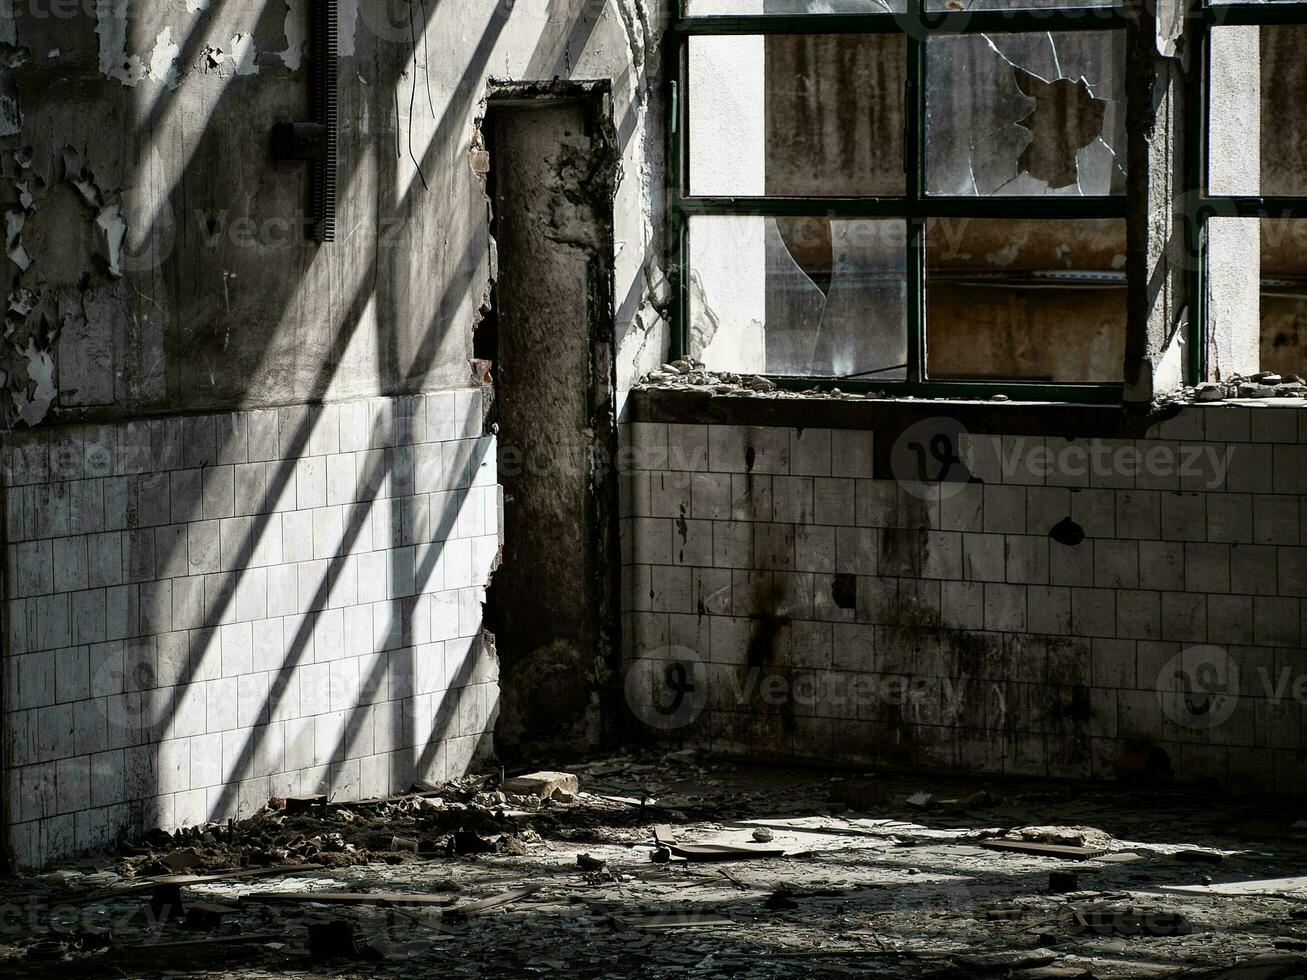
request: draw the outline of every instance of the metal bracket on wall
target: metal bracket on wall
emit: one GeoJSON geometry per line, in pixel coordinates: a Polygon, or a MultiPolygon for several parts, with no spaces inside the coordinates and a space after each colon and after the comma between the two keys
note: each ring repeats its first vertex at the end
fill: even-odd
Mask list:
{"type": "Polygon", "coordinates": [[[332,242],[335,236],[335,217],[337,197],[338,97],[338,0],[317,0],[311,5],[313,121],[305,123],[281,122],[273,127],[271,143],[274,159],[310,161],[312,169],[311,205],[313,218],[309,233],[311,239],[320,242],[332,242]]]}

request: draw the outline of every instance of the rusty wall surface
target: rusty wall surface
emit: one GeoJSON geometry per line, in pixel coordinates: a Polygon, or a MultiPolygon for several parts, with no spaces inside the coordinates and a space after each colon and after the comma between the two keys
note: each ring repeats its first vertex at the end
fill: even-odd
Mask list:
{"type": "Polygon", "coordinates": [[[661,130],[652,112],[661,5],[643,0],[379,0],[340,6],[340,137],[338,241],[321,247],[303,239],[310,203],[307,165],[272,160],[268,139],[273,123],[309,117],[311,28],[306,0],[122,0],[88,3],[0,4],[0,188],[7,214],[8,334],[4,357],[12,414],[22,422],[288,404],[467,385],[473,324],[491,278],[486,204],[474,166],[475,117],[490,78],[611,78],[625,176],[616,206],[621,247],[616,287],[626,375],[661,356],[663,321],[645,298],[661,279],[653,215],[661,198],[661,130]]]}

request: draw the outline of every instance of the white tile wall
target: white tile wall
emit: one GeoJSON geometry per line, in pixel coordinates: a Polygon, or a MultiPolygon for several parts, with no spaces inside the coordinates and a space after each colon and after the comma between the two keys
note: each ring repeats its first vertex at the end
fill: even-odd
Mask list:
{"type": "Polygon", "coordinates": [[[481,391],[467,390],[330,405],[53,429],[13,435],[6,440],[9,598],[5,704],[11,762],[7,798],[15,857],[26,866],[109,844],[123,831],[188,824],[248,812],[275,796],[328,792],[338,798],[381,795],[461,772],[487,744],[498,702],[497,665],[480,644],[480,601],[500,543],[494,438],[481,436],[481,391]]]}
{"type": "Polygon", "coordinates": [[[827,757],[878,764],[1111,777],[1116,762],[1142,740],[1164,748],[1181,780],[1219,780],[1230,787],[1307,792],[1307,601],[1307,406],[1201,405],[1187,408],[1139,440],[1102,440],[1104,452],[1154,452],[1193,464],[1180,471],[1043,473],[1034,450],[1090,449],[1094,441],[974,435],[969,440],[980,482],[947,494],[903,486],[873,471],[875,432],[646,422],[625,425],[626,497],[623,503],[624,637],[626,658],[692,655],[702,665],[703,711],[673,735],[729,752],[827,757]],[[1158,696],[1159,675],[1178,653],[1196,645],[1217,645],[1240,670],[1237,709],[1215,726],[1176,724],[1158,696]],[[880,691],[872,698],[785,696],[770,704],[749,681],[795,689],[798,681],[880,691]],[[1048,530],[1070,516],[1087,536],[1074,548],[1051,541],[1048,530]],[[884,697],[885,684],[917,685],[912,697],[884,697]],[[1297,698],[1276,687],[1283,677],[1300,684],[1297,698]]]}

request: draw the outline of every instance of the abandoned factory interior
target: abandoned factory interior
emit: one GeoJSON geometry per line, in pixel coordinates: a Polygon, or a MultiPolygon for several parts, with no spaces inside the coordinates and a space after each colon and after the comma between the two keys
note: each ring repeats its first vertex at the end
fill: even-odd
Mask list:
{"type": "Polygon", "coordinates": [[[1307,944],[1307,0],[0,0],[0,266],[0,977],[899,978],[903,980],[1305,980],[1307,944]]]}

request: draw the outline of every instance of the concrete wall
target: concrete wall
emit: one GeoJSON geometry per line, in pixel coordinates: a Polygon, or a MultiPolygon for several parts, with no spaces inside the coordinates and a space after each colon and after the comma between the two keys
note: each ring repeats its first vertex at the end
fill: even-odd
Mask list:
{"type": "Polygon", "coordinates": [[[121,425],[65,427],[11,438],[6,442],[9,599],[4,718],[10,765],[5,795],[14,855],[23,866],[113,844],[120,834],[246,815],[274,796],[328,794],[335,798],[360,798],[404,791],[416,780],[439,782],[488,754],[498,698],[498,660],[481,639],[481,602],[500,543],[494,439],[481,435],[481,391],[470,389],[427,396],[370,399],[317,409],[298,408],[193,416],[121,425]]]}
{"type": "Polygon", "coordinates": [[[498,697],[492,652],[480,650],[482,588],[499,543],[493,444],[481,438],[479,398],[469,360],[495,275],[481,121],[491,80],[607,79],[623,177],[613,200],[614,357],[620,387],[663,360],[667,339],[661,233],[663,128],[656,101],[663,4],[644,0],[340,0],[338,240],[317,246],[303,235],[311,218],[308,166],[272,159],[268,140],[274,123],[310,118],[309,0],[117,0],[0,5],[0,193],[7,212],[7,336],[0,373],[7,451],[5,712],[9,774],[5,802],[15,859],[33,865],[156,825],[175,826],[242,812],[274,795],[328,791],[338,799],[403,789],[414,779],[460,775],[482,742],[498,697]]]}
{"type": "Polygon", "coordinates": [[[457,3],[341,0],[339,240],[323,247],[303,241],[310,206],[308,166],[272,160],[268,139],[274,122],[308,118],[310,104],[309,7],[307,0],[117,0],[113,3],[18,3],[16,18],[0,17],[0,38],[23,64],[3,76],[17,100],[0,124],[0,191],[9,214],[10,288],[24,291],[7,315],[18,328],[4,359],[10,390],[42,391],[31,416],[110,418],[178,410],[203,411],[449,388],[468,384],[472,326],[491,276],[486,202],[474,158],[475,122],[489,79],[607,78],[612,81],[625,178],[616,198],[618,335],[624,377],[661,356],[665,329],[648,296],[661,279],[657,221],[662,195],[662,126],[654,108],[662,5],[641,0],[461,0],[457,3]],[[53,367],[53,405],[40,378],[53,367]]]}
{"type": "Polygon", "coordinates": [[[1178,778],[1262,791],[1307,792],[1303,715],[1307,689],[1307,653],[1303,648],[1307,558],[1307,412],[1300,408],[1195,405],[1135,438],[1091,439],[1035,436],[967,434],[937,406],[921,406],[918,426],[892,435],[877,429],[877,407],[867,404],[865,427],[834,429],[647,421],[632,423],[625,561],[628,702],[640,730],[729,753],[817,758],[869,765],[1111,778],[1119,761],[1151,747],[1164,749],[1178,778]],[[919,483],[911,443],[929,447],[938,433],[948,434],[978,481],[919,483]]]}

